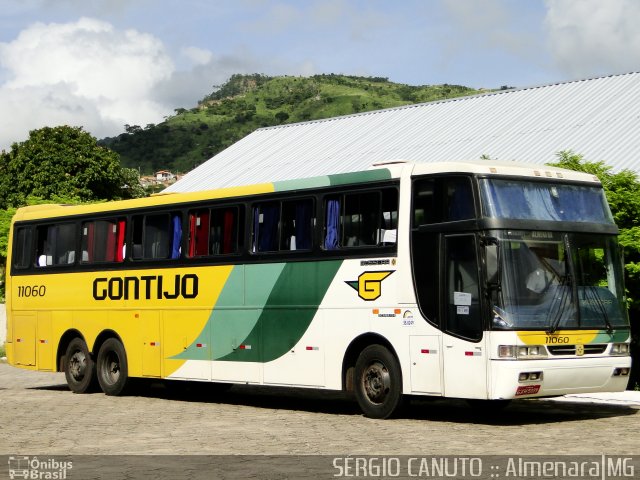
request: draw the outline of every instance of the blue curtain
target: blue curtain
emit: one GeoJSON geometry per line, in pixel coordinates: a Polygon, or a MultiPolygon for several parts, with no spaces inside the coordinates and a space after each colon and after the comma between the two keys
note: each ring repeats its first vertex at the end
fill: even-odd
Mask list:
{"type": "Polygon", "coordinates": [[[554,198],[548,185],[539,185],[533,184],[525,187],[522,191],[528,210],[530,218],[538,218],[548,220],[563,220],[563,210],[560,208],[559,201],[554,198]]]}
{"type": "Polygon", "coordinates": [[[275,204],[273,205],[264,205],[260,208],[263,218],[262,224],[259,226],[258,235],[259,242],[258,247],[259,251],[274,251],[278,250],[278,233],[279,211],[279,204],[275,204]]]}
{"type": "Polygon", "coordinates": [[[327,200],[327,214],[326,235],[324,245],[325,249],[329,250],[338,249],[338,232],[339,228],[340,206],[339,200],[327,200]]]}
{"type": "Polygon", "coordinates": [[[569,185],[499,180],[488,180],[483,183],[483,197],[485,212],[488,216],[496,218],[527,219],[534,219],[558,221],[609,223],[613,222],[610,212],[605,202],[603,192],[600,188],[569,185]]]}
{"type": "Polygon", "coordinates": [[[295,221],[295,227],[296,249],[301,250],[310,249],[312,244],[311,233],[312,201],[304,201],[296,204],[295,221]]]}
{"type": "Polygon", "coordinates": [[[182,224],[180,215],[175,214],[172,219],[173,225],[173,235],[171,253],[171,258],[176,259],[180,257],[181,248],[182,228],[182,224]]]}

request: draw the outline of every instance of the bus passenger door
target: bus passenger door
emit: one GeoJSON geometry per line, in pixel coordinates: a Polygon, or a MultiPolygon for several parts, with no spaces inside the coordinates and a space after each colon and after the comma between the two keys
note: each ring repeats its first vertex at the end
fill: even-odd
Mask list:
{"type": "Polygon", "coordinates": [[[487,361],[486,340],[484,334],[480,296],[479,268],[476,239],[474,234],[444,235],[443,250],[444,276],[442,284],[444,288],[442,293],[443,345],[444,395],[448,397],[471,398],[487,398],[487,361]]]}

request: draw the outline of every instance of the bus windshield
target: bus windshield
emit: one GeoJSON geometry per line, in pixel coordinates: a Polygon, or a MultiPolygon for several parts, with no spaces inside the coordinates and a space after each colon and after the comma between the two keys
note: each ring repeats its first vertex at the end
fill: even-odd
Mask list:
{"type": "Polygon", "coordinates": [[[482,179],[480,183],[484,215],[491,218],[535,220],[585,222],[608,224],[614,223],[603,189],[599,186],[554,183],[550,182],[537,182],[522,180],[498,179],[482,179]]]}
{"type": "Polygon", "coordinates": [[[622,266],[619,256],[619,249],[615,236],[605,235],[536,231],[491,231],[492,242],[486,247],[487,258],[488,284],[492,295],[493,329],[533,329],[553,332],[559,329],[613,329],[628,326],[622,277],[622,266]]]}

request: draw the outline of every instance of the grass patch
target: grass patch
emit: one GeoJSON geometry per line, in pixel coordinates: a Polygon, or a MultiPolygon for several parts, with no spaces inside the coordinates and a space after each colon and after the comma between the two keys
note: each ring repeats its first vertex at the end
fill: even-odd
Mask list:
{"type": "Polygon", "coordinates": [[[1,345],[0,346],[0,358],[5,357],[6,357],[6,352],[5,345],[3,344],[1,345]]]}

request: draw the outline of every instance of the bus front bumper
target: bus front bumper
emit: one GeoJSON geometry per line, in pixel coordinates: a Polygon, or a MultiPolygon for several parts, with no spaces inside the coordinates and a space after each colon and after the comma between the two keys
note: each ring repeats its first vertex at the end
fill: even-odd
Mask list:
{"type": "Polygon", "coordinates": [[[631,365],[631,357],[588,357],[561,359],[521,360],[490,360],[491,365],[490,384],[490,399],[509,399],[554,396],[579,393],[608,392],[615,392],[624,391],[628,384],[631,365]]]}

